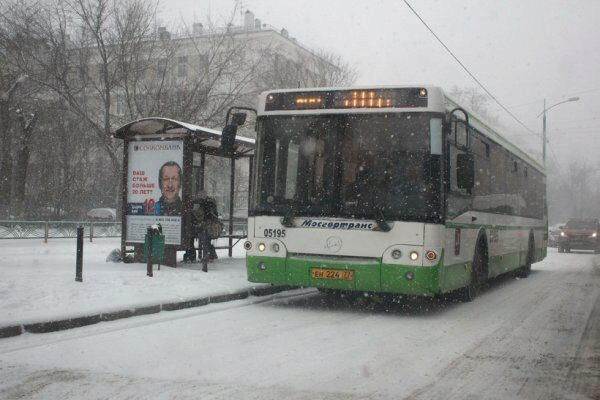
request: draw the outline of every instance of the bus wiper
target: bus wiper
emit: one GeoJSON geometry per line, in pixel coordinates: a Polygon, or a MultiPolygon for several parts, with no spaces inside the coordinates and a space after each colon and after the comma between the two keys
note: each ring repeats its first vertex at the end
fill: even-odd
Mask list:
{"type": "Polygon", "coordinates": [[[381,209],[377,211],[375,221],[378,227],[374,230],[377,230],[385,232],[389,232],[391,229],[390,225],[387,223],[383,210],[381,210],[381,209]]]}
{"type": "Polygon", "coordinates": [[[282,218],[281,222],[283,226],[288,227],[294,227],[295,209],[296,202],[292,201],[288,210],[284,217],[282,218]]]}

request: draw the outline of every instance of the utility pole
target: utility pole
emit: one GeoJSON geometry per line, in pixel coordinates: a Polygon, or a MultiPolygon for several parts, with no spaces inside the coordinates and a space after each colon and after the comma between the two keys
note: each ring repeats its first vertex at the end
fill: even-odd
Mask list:
{"type": "Polygon", "coordinates": [[[544,109],[543,116],[543,164],[545,167],[546,163],[546,146],[547,142],[546,135],[546,99],[544,99],[544,106],[543,111],[544,109]]]}
{"type": "Polygon", "coordinates": [[[580,97],[572,97],[565,100],[557,103],[549,107],[546,107],[546,99],[544,99],[544,107],[542,112],[537,117],[543,114],[543,130],[542,134],[543,146],[542,150],[543,152],[543,161],[544,167],[546,164],[546,147],[547,143],[546,134],[546,112],[556,106],[567,102],[571,102],[578,101],[580,97]]]}

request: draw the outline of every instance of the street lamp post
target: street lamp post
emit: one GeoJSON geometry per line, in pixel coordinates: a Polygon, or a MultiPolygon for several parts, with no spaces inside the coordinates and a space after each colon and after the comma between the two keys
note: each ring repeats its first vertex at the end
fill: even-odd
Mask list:
{"type": "Polygon", "coordinates": [[[580,97],[572,97],[565,100],[557,103],[547,108],[546,107],[546,99],[544,99],[544,108],[542,112],[538,116],[538,117],[543,114],[543,133],[542,137],[543,141],[543,162],[545,166],[546,158],[546,112],[552,108],[559,105],[567,102],[571,102],[578,101],[580,97]]]}

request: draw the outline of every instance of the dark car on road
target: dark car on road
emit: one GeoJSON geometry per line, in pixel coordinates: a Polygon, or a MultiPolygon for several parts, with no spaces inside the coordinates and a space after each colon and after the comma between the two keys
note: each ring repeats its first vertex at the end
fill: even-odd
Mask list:
{"type": "Polygon", "coordinates": [[[593,250],[597,253],[600,253],[600,223],[598,219],[571,219],[562,227],[558,242],[558,252],[569,252],[572,250],[593,250]]]}

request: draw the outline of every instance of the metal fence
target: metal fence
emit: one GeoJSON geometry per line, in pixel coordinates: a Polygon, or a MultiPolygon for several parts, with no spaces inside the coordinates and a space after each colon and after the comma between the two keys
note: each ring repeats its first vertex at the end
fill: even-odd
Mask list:
{"type": "Polygon", "coordinates": [[[93,238],[116,237],[121,237],[121,222],[73,221],[26,221],[4,220],[0,222],[0,239],[31,239],[42,238],[46,241],[51,238],[72,238],[77,237],[77,227],[84,226],[84,236],[90,239],[90,242],[93,238]]]}
{"type": "MultiPolygon", "coordinates": [[[[77,221],[30,221],[0,220],[0,239],[38,239],[42,238],[46,241],[52,238],[72,238],[77,237],[77,227],[84,226],[84,237],[91,239],[96,238],[121,237],[122,229],[122,222],[77,221]]],[[[247,235],[247,220],[234,219],[233,228],[234,234],[247,235]]],[[[229,233],[228,221],[224,219],[224,233],[229,233]]]]}

